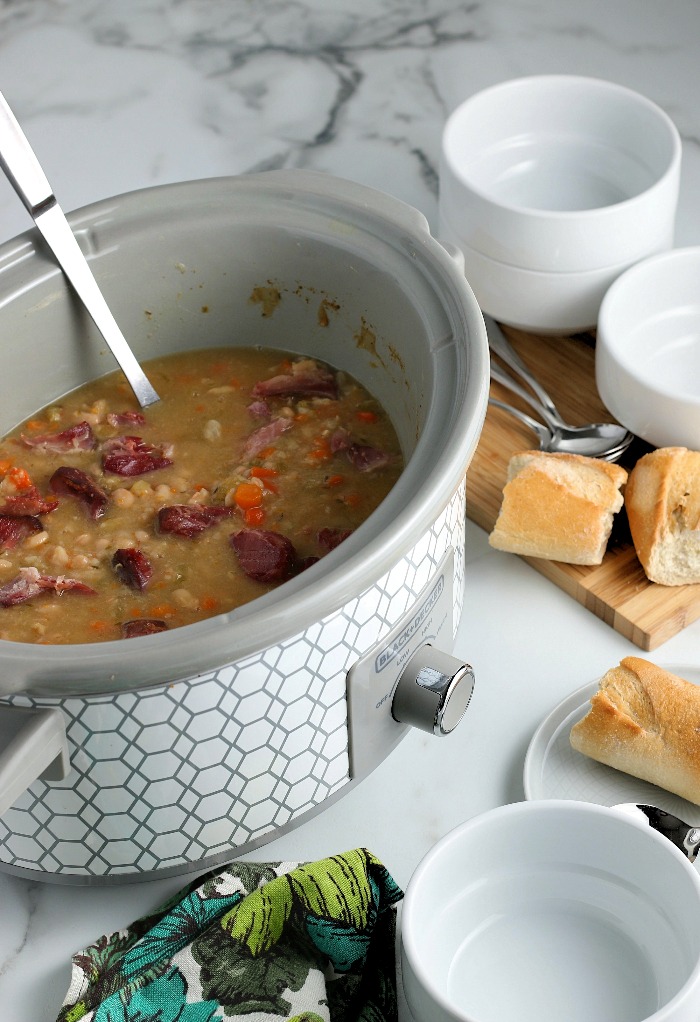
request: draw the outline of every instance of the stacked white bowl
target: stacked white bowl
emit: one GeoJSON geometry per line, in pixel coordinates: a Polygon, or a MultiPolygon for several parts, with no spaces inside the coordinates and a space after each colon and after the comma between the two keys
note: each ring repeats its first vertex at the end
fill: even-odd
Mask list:
{"type": "Polygon", "coordinates": [[[666,113],[644,96],[618,84],[581,76],[548,75],[505,81],[468,98],[450,115],[443,133],[440,174],[439,237],[460,249],[465,257],[465,274],[483,310],[505,324],[540,333],[572,333],[593,328],[604,293],[616,278],[632,264],[672,246],[680,177],[681,143],[677,129],[666,113]]]}

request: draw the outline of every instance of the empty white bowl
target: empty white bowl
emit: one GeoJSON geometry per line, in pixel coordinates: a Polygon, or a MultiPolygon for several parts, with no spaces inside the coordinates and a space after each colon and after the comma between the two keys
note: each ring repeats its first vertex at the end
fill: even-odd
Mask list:
{"type": "Polygon", "coordinates": [[[476,817],[451,832],[426,855],[409,882],[403,906],[401,928],[403,984],[411,1013],[422,1022],[688,1022],[700,1018],[700,877],[688,860],[664,837],[617,810],[588,803],[554,800],[511,804],[476,817]]]}
{"type": "Polygon", "coordinates": [[[582,76],[544,75],[505,81],[470,97],[451,114],[443,131],[440,172],[440,223],[468,247],[502,263],[542,272],[583,272],[632,263],[672,245],[680,176],[681,144],[677,129],[665,112],[647,98],[618,84],[582,76]]]}
{"type": "Polygon", "coordinates": [[[465,275],[482,310],[501,322],[523,330],[543,334],[570,334],[592,329],[596,326],[601,301],[612,283],[627,268],[627,264],[586,271],[566,273],[530,270],[493,259],[461,242],[448,228],[443,226],[440,236],[442,240],[459,249],[463,255],[465,275]]]}
{"type": "Polygon", "coordinates": [[[596,353],[596,383],[602,400],[613,415],[630,430],[656,447],[681,446],[700,451],[700,247],[689,247],[667,252],[646,260],[629,269],[614,282],[604,297],[599,314],[596,353]]]}

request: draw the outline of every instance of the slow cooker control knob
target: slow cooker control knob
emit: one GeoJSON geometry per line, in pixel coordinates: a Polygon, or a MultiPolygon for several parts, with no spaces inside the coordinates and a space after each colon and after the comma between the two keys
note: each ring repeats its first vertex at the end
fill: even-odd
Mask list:
{"type": "Polygon", "coordinates": [[[392,706],[392,715],[396,720],[437,736],[445,736],[453,730],[462,718],[470,701],[474,685],[474,674],[471,666],[425,643],[412,655],[401,675],[393,695],[392,706]]]}

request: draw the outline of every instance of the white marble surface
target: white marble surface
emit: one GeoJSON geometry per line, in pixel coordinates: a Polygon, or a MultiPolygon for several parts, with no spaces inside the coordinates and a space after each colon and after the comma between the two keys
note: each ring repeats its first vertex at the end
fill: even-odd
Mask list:
{"type": "MultiPolygon", "coordinates": [[[[608,78],[644,92],[671,114],[683,137],[684,159],[677,244],[700,244],[700,63],[697,58],[700,12],[697,0],[475,0],[255,0],[120,0],[0,0],[0,86],[27,132],[65,210],[129,189],[158,183],[278,167],[309,167],[348,177],[396,195],[421,209],[435,225],[438,151],[442,122],[457,102],[490,83],[529,73],[568,72],[608,78]]],[[[522,770],[526,745],[539,721],[562,697],[637,649],[515,558],[491,551],[481,530],[469,524],[466,608],[456,647],[477,669],[478,688],[466,719],[452,738],[442,743],[413,732],[375,774],[337,804],[260,853],[268,858],[313,858],[361,844],[372,847],[404,886],[422,854],[448,829],[481,810],[523,797],[522,770]]],[[[105,888],[67,888],[0,875],[0,1017],[9,1022],[50,1022],[56,1015],[68,984],[70,952],[154,907],[183,883],[177,879],[105,888]]],[[[697,622],[654,653],[660,663],[700,662],[700,628],[697,622]]],[[[0,183],[0,242],[28,228],[28,216],[4,179],[0,183]]]]}

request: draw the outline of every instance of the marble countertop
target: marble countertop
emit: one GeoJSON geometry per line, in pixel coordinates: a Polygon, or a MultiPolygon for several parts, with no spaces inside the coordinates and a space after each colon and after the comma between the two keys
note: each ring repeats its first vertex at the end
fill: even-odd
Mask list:
{"type": "MultiPolygon", "coordinates": [[[[283,167],[305,167],[344,176],[393,194],[419,208],[435,227],[440,130],[448,113],[466,96],[497,81],[532,73],[578,73],[609,79],[643,92],[668,111],[683,139],[683,169],[676,244],[700,244],[700,64],[697,59],[700,13],[697,1],[581,0],[284,0],[121,0],[6,0],[0,4],[0,86],[38,154],[65,211],[97,199],[152,184],[283,167]]],[[[477,688],[470,710],[454,736],[441,742],[413,731],[373,775],[317,817],[261,849],[258,859],[310,859],[363,844],[373,849],[403,886],[427,848],[456,824],[492,806],[523,798],[523,761],[531,735],[545,714],[567,694],[637,649],[518,559],[492,551],[483,532],[468,522],[465,608],[455,650],[475,667],[477,688]]],[[[69,982],[71,952],[153,908],[182,885],[182,877],[114,887],[74,888],[0,875],[0,1003],[7,1022],[48,1022],[55,1018],[69,982]]],[[[657,663],[699,663],[700,621],[653,653],[657,663]]],[[[0,242],[29,228],[28,216],[4,178],[0,183],[0,242]]]]}

